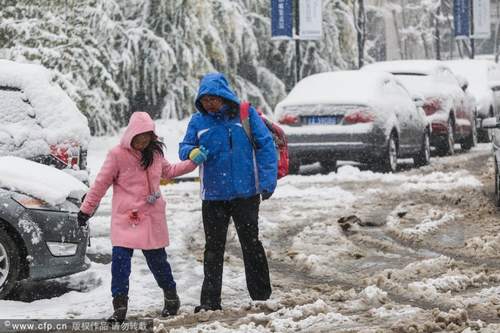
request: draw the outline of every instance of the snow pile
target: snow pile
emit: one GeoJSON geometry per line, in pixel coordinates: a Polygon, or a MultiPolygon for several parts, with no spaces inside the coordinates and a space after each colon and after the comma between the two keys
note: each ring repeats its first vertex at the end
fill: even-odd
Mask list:
{"type": "Polygon", "coordinates": [[[379,182],[383,185],[390,185],[395,187],[392,190],[404,193],[412,191],[418,192],[427,191],[440,191],[451,190],[459,188],[478,188],[482,187],[482,183],[474,176],[470,174],[467,170],[459,170],[452,172],[441,172],[423,173],[418,170],[413,170],[412,173],[405,173],[389,174],[377,173],[369,170],[363,171],[354,166],[349,165],[345,165],[338,168],[337,173],[333,172],[327,175],[315,175],[306,177],[290,175],[280,180],[280,184],[286,184],[291,183],[295,185],[302,183],[313,183],[323,184],[328,183],[371,182],[379,182]]]}
{"type": "Polygon", "coordinates": [[[0,157],[0,187],[19,192],[25,193],[45,201],[50,204],[54,205],[63,203],[68,197],[80,199],[82,195],[88,191],[88,187],[75,178],[60,170],[41,164],[16,157],[8,156],[4,157],[0,157]]]}
{"type": "Polygon", "coordinates": [[[469,277],[462,274],[457,275],[448,275],[433,279],[424,279],[420,281],[409,283],[407,287],[409,292],[420,299],[423,299],[427,301],[434,301],[440,297],[442,292],[455,291],[462,291],[466,289],[471,285],[471,280],[469,277]]]}
{"type": "Polygon", "coordinates": [[[87,120],[79,111],[76,105],[60,87],[53,82],[50,71],[38,65],[22,64],[0,59],[0,87],[7,87],[0,90],[0,105],[2,110],[0,114],[0,155],[14,155],[22,157],[32,157],[43,154],[49,154],[49,145],[73,142],[79,143],[86,150],[90,139],[90,133],[87,120]]]}
{"type": "MultiPolygon", "coordinates": [[[[220,322],[216,321],[212,323],[198,325],[194,328],[187,328],[183,327],[178,329],[168,330],[172,333],[177,332],[189,333],[210,331],[219,332],[234,332],[235,330],[243,332],[278,332],[307,331],[314,332],[319,331],[338,325],[353,323],[352,319],[334,311],[327,303],[320,299],[311,304],[299,305],[292,308],[283,308],[269,314],[264,313],[252,314],[238,320],[236,325],[227,326],[224,322],[220,322]]],[[[165,327],[157,331],[160,332],[167,332],[165,327]]]]}
{"type": "Polygon", "coordinates": [[[441,256],[437,258],[428,259],[417,262],[411,263],[400,269],[387,269],[366,280],[366,284],[374,284],[385,289],[395,288],[397,289],[406,284],[415,280],[422,279],[427,277],[430,278],[439,274],[443,274],[455,266],[455,261],[445,256],[441,256]]]}
{"type": "Polygon", "coordinates": [[[397,237],[403,240],[420,241],[424,240],[426,236],[435,232],[445,225],[455,222],[455,214],[450,212],[444,212],[431,208],[429,210],[428,205],[417,205],[410,203],[401,203],[387,218],[387,226],[391,232],[397,235],[397,237]]]}
{"type": "Polygon", "coordinates": [[[378,318],[385,319],[394,320],[392,319],[406,318],[414,316],[422,312],[422,309],[410,306],[410,305],[397,306],[385,305],[385,306],[369,309],[368,312],[371,315],[378,318]]]}
{"type": "Polygon", "coordinates": [[[333,219],[329,221],[312,223],[304,228],[294,237],[292,245],[288,251],[298,268],[306,270],[317,275],[323,275],[336,274],[330,269],[336,262],[340,262],[348,258],[353,258],[353,255],[365,256],[363,251],[350,241],[343,233],[337,222],[333,219]]]}
{"type": "Polygon", "coordinates": [[[364,289],[358,294],[356,299],[346,302],[342,307],[348,311],[363,311],[378,308],[385,304],[390,302],[390,298],[389,298],[387,293],[374,285],[370,285],[364,289]]]}
{"type": "Polygon", "coordinates": [[[465,245],[465,249],[468,253],[472,253],[476,255],[497,257],[500,250],[500,235],[480,235],[482,236],[477,236],[466,240],[465,245]]]}

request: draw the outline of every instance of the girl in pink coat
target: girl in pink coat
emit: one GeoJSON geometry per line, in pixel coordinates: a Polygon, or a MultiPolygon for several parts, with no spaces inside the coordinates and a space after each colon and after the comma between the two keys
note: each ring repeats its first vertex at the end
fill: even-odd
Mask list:
{"type": "Polygon", "coordinates": [[[131,259],[134,249],[141,249],[146,259],[147,263],[159,286],[163,289],[165,305],[161,316],[175,315],[181,305],[176,290],[176,286],[166,254],[165,247],[169,245],[169,239],[166,221],[166,205],[159,188],[161,178],[170,179],[191,172],[207,158],[206,151],[202,148],[193,154],[189,160],[171,165],[163,156],[163,143],[159,141],[155,131],[155,124],[146,112],[134,112],[131,117],[127,128],[119,144],[110,150],[93,184],[83,202],[78,215],[78,221],[81,226],[85,226],[88,220],[93,214],[100,201],[110,186],[113,185],[111,228],[112,254],[112,279],[111,288],[113,299],[114,314],[107,320],[111,322],[123,322],[127,313],[129,280],[131,268],[131,259]]]}

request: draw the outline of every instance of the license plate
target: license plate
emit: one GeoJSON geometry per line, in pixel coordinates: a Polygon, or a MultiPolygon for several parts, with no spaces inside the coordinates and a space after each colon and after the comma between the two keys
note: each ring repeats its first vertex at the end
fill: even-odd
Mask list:
{"type": "Polygon", "coordinates": [[[335,125],[339,123],[340,119],[340,117],[336,116],[305,116],[300,118],[303,125],[335,125]]]}

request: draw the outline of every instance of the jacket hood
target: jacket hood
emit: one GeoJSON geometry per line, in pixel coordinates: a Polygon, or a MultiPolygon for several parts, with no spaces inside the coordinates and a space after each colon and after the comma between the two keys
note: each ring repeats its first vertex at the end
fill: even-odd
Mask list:
{"type": "Polygon", "coordinates": [[[155,124],[147,112],[134,112],[131,117],[129,121],[128,125],[122,138],[120,144],[124,148],[133,149],[131,145],[132,140],[136,135],[147,132],[153,132],[157,136],[155,132],[155,124]]]}
{"type": "Polygon", "coordinates": [[[195,105],[198,111],[205,113],[207,112],[203,107],[200,100],[203,96],[208,95],[219,96],[238,105],[240,104],[240,100],[234,92],[230,87],[228,82],[224,75],[221,73],[216,72],[207,74],[201,79],[197,97],[196,96],[196,100],[195,105]]]}

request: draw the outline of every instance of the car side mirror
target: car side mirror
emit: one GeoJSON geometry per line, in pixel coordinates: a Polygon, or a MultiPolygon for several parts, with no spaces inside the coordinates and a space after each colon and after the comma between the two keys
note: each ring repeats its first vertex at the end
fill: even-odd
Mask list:
{"type": "Polygon", "coordinates": [[[500,90],[500,81],[492,81],[488,83],[489,88],[496,92],[500,90]]]}
{"type": "Polygon", "coordinates": [[[480,127],[484,129],[491,129],[500,128],[500,123],[498,122],[497,121],[496,117],[491,117],[489,118],[485,118],[481,120],[480,127]]]}
{"type": "Polygon", "coordinates": [[[413,97],[413,101],[416,106],[420,108],[424,106],[424,100],[420,97],[413,97]]]}

